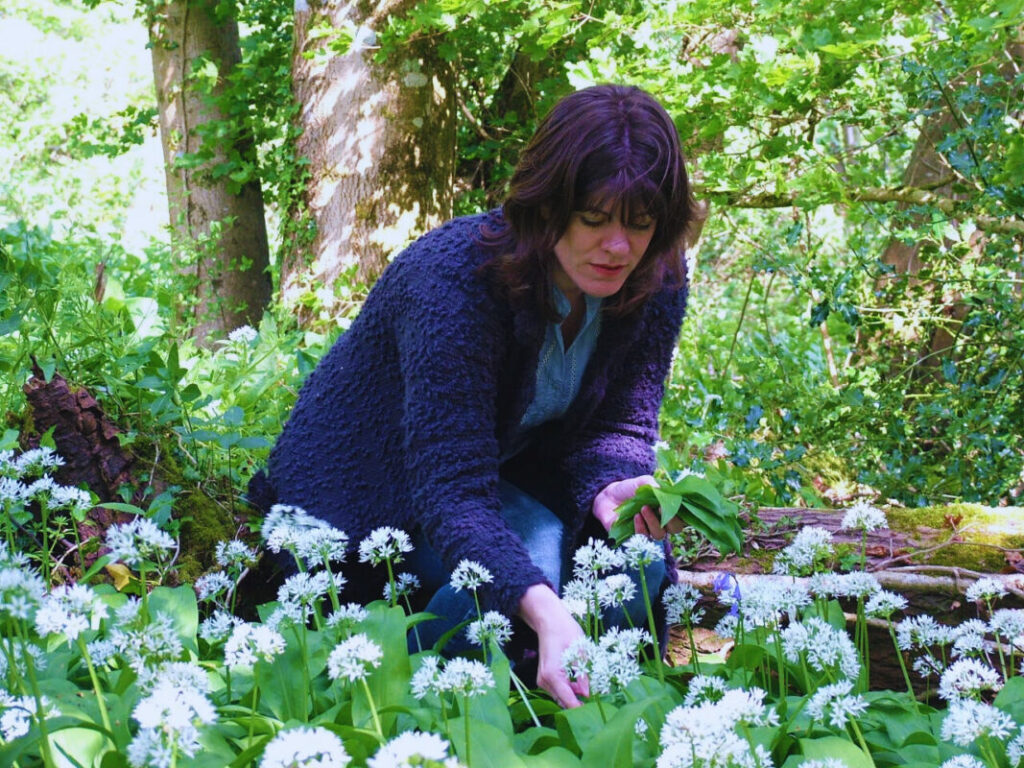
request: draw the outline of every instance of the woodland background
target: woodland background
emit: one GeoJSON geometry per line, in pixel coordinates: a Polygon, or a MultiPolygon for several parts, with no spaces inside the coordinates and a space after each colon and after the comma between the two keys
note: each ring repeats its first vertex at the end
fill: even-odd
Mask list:
{"type": "Polygon", "coordinates": [[[303,2],[6,0],[0,14],[0,412],[6,420],[0,449],[56,440],[26,405],[24,387],[37,360],[41,382],[59,376],[95,397],[129,456],[131,482],[93,492],[141,505],[160,524],[205,520],[208,508],[234,525],[238,493],[280,430],[304,376],[356,314],[368,286],[406,242],[449,217],[497,205],[522,143],[551,104],[573,88],[606,81],[634,83],[657,95],[677,121],[705,218],[691,235],[692,301],[663,409],[663,436],[677,465],[705,470],[729,493],[759,504],[819,506],[860,496],[912,506],[957,500],[1015,506],[1024,490],[1024,103],[1024,0],[653,1],[443,0],[346,3],[303,2]]]}

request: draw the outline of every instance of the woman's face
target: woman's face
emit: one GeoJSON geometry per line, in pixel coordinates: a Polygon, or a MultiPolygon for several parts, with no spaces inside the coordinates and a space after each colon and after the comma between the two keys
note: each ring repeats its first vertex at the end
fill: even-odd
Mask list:
{"type": "Polygon", "coordinates": [[[655,231],[655,221],[647,215],[633,215],[625,225],[621,220],[620,204],[611,208],[593,207],[573,213],[567,228],[555,245],[556,264],[553,277],[556,285],[572,300],[582,293],[599,298],[609,297],[618,292],[644,255],[655,231]]]}

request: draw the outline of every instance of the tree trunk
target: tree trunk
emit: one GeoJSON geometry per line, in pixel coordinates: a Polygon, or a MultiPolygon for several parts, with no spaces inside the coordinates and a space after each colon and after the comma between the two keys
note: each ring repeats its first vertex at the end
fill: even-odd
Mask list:
{"type": "Polygon", "coordinates": [[[155,6],[149,15],[149,32],[163,146],[173,246],[186,281],[182,294],[188,297],[188,305],[182,308],[182,317],[194,323],[194,333],[200,343],[245,324],[257,325],[272,294],[268,245],[261,188],[258,179],[245,180],[240,187],[226,172],[255,162],[255,152],[248,129],[236,122],[239,118],[225,114],[219,102],[225,94],[227,80],[240,58],[237,21],[221,17],[216,0],[172,0],[155,6]]]}
{"type": "MultiPolygon", "coordinates": [[[[330,286],[344,271],[357,267],[357,277],[368,283],[376,278],[392,256],[413,239],[451,216],[455,165],[455,92],[451,69],[437,54],[429,40],[413,40],[383,62],[376,60],[377,30],[412,5],[411,0],[332,3],[323,0],[312,0],[296,4],[293,86],[301,111],[297,154],[308,161],[310,176],[304,203],[316,229],[311,245],[294,244],[284,255],[282,266],[282,292],[288,304],[323,286],[330,286]],[[330,54],[328,37],[309,33],[326,25],[336,30],[357,28],[351,47],[344,55],[330,54]]],[[[331,305],[331,297],[320,293],[321,302],[331,305]]]]}

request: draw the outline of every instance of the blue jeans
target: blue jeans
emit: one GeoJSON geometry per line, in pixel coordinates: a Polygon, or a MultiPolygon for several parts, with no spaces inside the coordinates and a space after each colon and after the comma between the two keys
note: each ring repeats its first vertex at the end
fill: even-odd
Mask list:
{"type": "MultiPolygon", "coordinates": [[[[573,575],[573,557],[572,544],[561,519],[537,500],[509,482],[502,480],[498,483],[502,518],[520,538],[533,563],[559,591],[573,575]]],[[[419,624],[419,640],[424,650],[432,648],[443,635],[462,622],[476,618],[476,608],[471,594],[465,591],[455,591],[449,584],[450,574],[435,551],[430,547],[422,530],[418,528],[413,538],[414,549],[407,561],[407,569],[419,576],[425,593],[433,595],[424,610],[439,617],[419,624]]],[[[638,572],[627,570],[637,585],[635,597],[622,608],[606,609],[602,617],[605,627],[647,626],[647,616],[638,572]]],[[[667,580],[665,563],[660,560],[645,567],[645,577],[652,601],[656,600],[667,580]]],[[[473,649],[461,631],[445,645],[446,654],[455,654],[473,649]]],[[[410,650],[416,651],[416,638],[410,635],[410,650]]]]}

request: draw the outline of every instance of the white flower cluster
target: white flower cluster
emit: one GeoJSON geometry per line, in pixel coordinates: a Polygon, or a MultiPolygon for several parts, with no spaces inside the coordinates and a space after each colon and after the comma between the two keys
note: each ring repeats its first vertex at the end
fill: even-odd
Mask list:
{"type": "Polygon", "coordinates": [[[983,601],[988,602],[1003,597],[1007,594],[1007,590],[1005,586],[1001,581],[991,577],[982,577],[973,583],[966,591],[966,598],[973,602],[983,601]]]}
{"type": "Polygon", "coordinates": [[[460,657],[455,657],[443,665],[441,657],[435,656],[426,656],[411,680],[411,689],[415,698],[420,699],[430,694],[440,695],[448,692],[469,696],[481,695],[495,686],[495,680],[489,668],[481,662],[460,657]]]}
{"type": "Polygon", "coordinates": [[[1013,718],[1008,714],[992,705],[970,699],[953,699],[950,703],[941,727],[941,738],[945,741],[950,741],[960,746],[967,746],[977,739],[984,736],[995,739],[1004,740],[1008,738],[1015,726],[1013,718]]]}
{"type": "Polygon", "coordinates": [[[42,578],[35,572],[23,564],[23,560],[14,559],[0,566],[0,618],[8,618],[25,621],[31,620],[46,593],[46,587],[42,578]]]}
{"type": "Polygon", "coordinates": [[[642,534],[634,534],[622,544],[621,549],[626,565],[635,569],[639,569],[653,563],[664,559],[664,545],[642,534]]]}
{"type": "Polygon", "coordinates": [[[704,613],[703,609],[697,609],[701,594],[696,588],[688,584],[679,583],[668,585],[662,593],[662,601],[666,614],[666,621],[670,624],[688,624],[692,626],[699,624],[703,617],[704,613]]]}
{"type": "Polygon", "coordinates": [[[106,542],[113,560],[122,562],[130,566],[136,566],[144,561],[159,563],[166,561],[177,548],[175,540],[167,533],[161,530],[152,520],[139,517],[127,523],[111,525],[106,534],[106,542]]]}
{"type": "Polygon", "coordinates": [[[345,559],[349,541],[347,534],[324,521],[310,515],[300,507],[290,505],[274,504],[264,520],[261,530],[262,535],[268,549],[276,554],[284,550],[291,553],[307,567],[314,567],[332,563],[342,563],[345,559]]]}
{"type": "Polygon", "coordinates": [[[493,641],[500,647],[509,641],[512,635],[512,626],[510,620],[498,611],[486,611],[481,618],[472,622],[467,626],[466,633],[468,640],[475,645],[482,647],[493,641]]]}
{"type": "Polygon", "coordinates": [[[383,650],[380,645],[373,641],[365,633],[358,633],[348,638],[335,646],[328,658],[328,674],[331,680],[342,680],[350,683],[365,679],[373,668],[379,667],[383,656],[383,650]]]}
{"type": "Polygon", "coordinates": [[[814,526],[806,526],[799,531],[790,544],[778,553],[773,564],[773,572],[777,574],[797,576],[807,575],[821,568],[834,553],[831,532],[826,529],[814,526]]]}
{"type": "Polygon", "coordinates": [[[255,329],[248,325],[243,325],[229,332],[228,337],[228,341],[234,344],[247,346],[259,338],[259,332],[255,329]]]}
{"type": "Polygon", "coordinates": [[[792,623],[781,632],[781,637],[783,652],[787,660],[793,663],[799,663],[803,658],[814,671],[832,673],[837,672],[847,678],[856,679],[860,671],[859,655],[847,632],[834,628],[827,622],[817,617],[810,617],[804,621],[792,623]]]}
{"type": "Polygon", "coordinates": [[[66,510],[77,516],[86,513],[93,505],[92,496],[88,491],[70,486],[64,486],[57,483],[49,476],[45,476],[22,488],[21,496],[23,500],[33,499],[50,510],[66,510]]]}
{"type": "Polygon", "coordinates": [[[200,623],[198,635],[203,640],[212,645],[224,642],[231,634],[236,626],[242,623],[242,620],[225,610],[218,609],[200,623]]]}
{"type": "Polygon", "coordinates": [[[894,613],[901,612],[906,609],[908,602],[903,596],[886,590],[879,590],[870,596],[864,606],[865,614],[869,617],[883,618],[888,619],[894,613]]]}
{"type": "Polygon", "coordinates": [[[941,764],[940,768],[987,768],[985,764],[973,756],[965,754],[961,754],[953,757],[941,764]]]}
{"type": "Polygon", "coordinates": [[[356,626],[367,618],[369,614],[364,607],[356,603],[349,603],[339,607],[339,609],[331,614],[328,618],[326,623],[329,628],[333,628],[338,630],[343,634],[347,636],[356,626]]]}
{"type": "Polygon", "coordinates": [[[819,687],[809,700],[806,709],[807,713],[812,719],[827,722],[835,729],[843,729],[849,720],[858,718],[866,711],[868,704],[861,695],[852,694],[853,684],[851,680],[840,680],[839,682],[819,687]]]}
{"type": "Polygon", "coordinates": [[[39,634],[44,637],[50,634],[60,634],[65,636],[69,642],[75,641],[82,632],[90,629],[95,630],[99,628],[101,620],[107,616],[108,607],[90,587],[81,584],[69,585],[58,585],[43,600],[35,616],[35,625],[39,634]]]}
{"type": "Polygon", "coordinates": [[[989,620],[989,629],[997,639],[1001,640],[1012,646],[1018,651],[1024,652],[1024,609],[996,609],[989,620]]]}
{"type": "Polygon", "coordinates": [[[236,540],[220,541],[215,546],[215,560],[221,567],[241,569],[253,565],[257,560],[257,553],[255,549],[251,548],[241,541],[236,540]]]}
{"type": "Polygon", "coordinates": [[[841,525],[841,529],[848,530],[860,530],[864,532],[869,532],[888,527],[886,516],[881,510],[863,501],[859,501],[846,510],[841,525]]]}
{"type": "Polygon", "coordinates": [[[636,593],[636,586],[631,576],[625,573],[619,573],[610,575],[598,581],[596,585],[596,595],[598,603],[602,608],[613,608],[620,607],[632,600],[636,593]]]}
{"type": "Polygon", "coordinates": [[[403,561],[403,554],[411,552],[413,548],[410,538],[406,532],[399,529],[387,526],[374,529],[359,545],[359,561],[378,565],[387,560],[394,564],[403,561]]]}
{"type": "Polygon", "coordinates": [[[150,692],[136,703],[132,716],[139,724],[139,730],[127,749],[128,762],[137,768],[145,768],[151,765],[161,765],[167,755],[194,757],[200,747],[200,727],[216,722],[216,710],[206,694],[205,675],[184,675],[177,669],[166,675],[157,677],[151,684],[150,692]]]}
{"type": "MultiPolygon", "coordinates": [[[[37,704],[35,699],[32,695],[16,696],[0,688],[0,732],[5,742],[9,742],[27,734],[37,714],[37,704]]],[[[41,697],[43,719],[56,714],[49,699],[41,697]]]]}
{"type": "MultiPolygon", "coordinates": [[[[277,624],[282,618],[286,618],[298,624],[304,624],[312,614],[312,606],[328,593],[332,576],[322,569],[314,573],[306,572],[298,572],[288,577],[278,590],[278,600],[280,604],[272,623],[277,624]]],[[[336,583],[342,582],[342,577],[334,575],[336,583]]]]}
{"type": "Polygon", "coordinates": [[[476,592],[484,583],[493,583],[493,575],[486,567],[475,561],[463,559],[454,570],[450,578],[450,583],[453,589],[458,592],[464,589],[476,592]]]}
{"type": "Polygon", "coordinates": [[[54,450],[46,446],[26,451],[15,457],[12,451],[0,451],[0,476],[9,478],[34,477],[48,473],[58,468],[64,464],[64,459],[54,450]]]}
{"type": "Polygon", "coordinates": [[[687,691],[683,701],[683,706],[689,708],[705,704],[713,704],[721,700],[728,689],[726,681],[721,678],[705,675],[695,675],[690,681],[687,691]]]}
{"type": "Polygon", "coordinates": [[[813,574],[808,580],[808,589],[812,595],[822,598],[866,598],[883,589],[876,576],[870,573],[862,571],[853,571],[845,573],[826,572],[813,574]]]}
{"type": "Polygon", "coordinates": [[[949,665],[941,675],[938,693],[940,697],[950,702],[967,698],[979,700],[983,691],[997,691],[1002,688],[1003,682],[999,673],[990,666],[976,659],[967,658],[958,660],[949,665]]]}
{"type": "Polygon", "coordinates": [[[392,585],[390,582],[384,585],[383,592],[384,599],[390,602],[396,601],[401,598],[410,596],[418,590],[421,585],[419,577],[412,573],[404,572],[396,576],[394,588],[394,595],[392,595],[392,585]]]}
{"type": "Polygon", "coordinates": [[[719,591],[718,595],[719,601],[723,604],[736,607],[745,629],[752,630],[759,627],[776,628],[780,626],[784,617],[795,618],[799,609],[811,603],[810,595],[804,587],[788,579],[763,579],[744,581],[740,589],[719,591]]]}
{"type": "Polygon", "coordinates": [[[416,731],[406,731],[385,744],[367,762],[368,768],[412,768],[424,765],[426,760],[441,764],[444,768],[462,768],[457,759],[448,755],[449,743],[436,734],[416,731]]]}
{"type": "Polygon", "coordinates": [[[286,644],[284,637],[277,631],[264,624],[240,623],[233,627],[231,634],[224,646],[225,665],[229,668],[251,667],[258,661],[270,661],[285,650],[286,644]]]}
{"type": "Polygon", "coordinates": [[[640,676],[642,672],[638,660],[640,648],[653,641],[649,633],[644,630],[633,628],[627,629],[611,628],[601,636],[597,642],[585,637],[577,640],[566,649],[562,657],[562,665],[571,681],[586,677],[589,681],[590,691],[604,696],[623,689],[640,676]]]}
{"type": "Polygon", "coordinates": [[[574,554],[574,574],[578,579],[589,580],[613,570],[621,568],[625,565],[625,559],[621,552],[611,549],[604,541],[590,538],[586,544],[578,548],[574,554]]]}
{"type": "Polygon", "coordinates": [[[278,732],[265,748],[259,764],[260,768],[342,768],[351,761],[340,738],[324,727],[304,727],[300,726],[278,732]]]}
{"type": "Polygon", "coordinates": [[[141,602],[136,598],[130,598],[126,603],[116,609],[113,624],[115,628],[110,631],[108,638],[116,650],[138,674],[144,667],[178,659],[182,654],[183,646],[172,618],[163,612],[156,611],[150,621],[146,622],[141,610],[141,602]]]}
{"type": "Polygon", "coordinates": [[[770,768],[774,765],[769,751],[759,745],[754,747],[737,733],[737,726],[744,725],[750,727],[773,726],[778,723],[777,713],[764,705],[765,691],[755,688],[749,690],[729,689],[718,694],[717,687],[701,682],[710,691],[714,691],[714,696],[698,700],[697,704],[677,706],[667,716],[661,732],[661,745],[663,750],[657,761],[657,768],[770,768]]]}
{"type": "Polygon", "coordinates": [[[227,595],[234,587],[234,581],[224,571],[208,572],[196,579],[193,585],[199,601],[217,601],[221,595],[227,595]]]}

